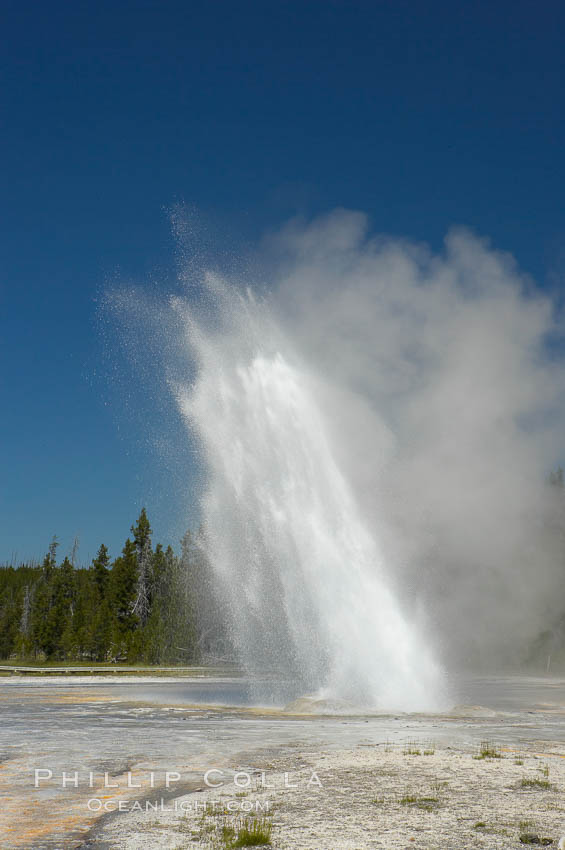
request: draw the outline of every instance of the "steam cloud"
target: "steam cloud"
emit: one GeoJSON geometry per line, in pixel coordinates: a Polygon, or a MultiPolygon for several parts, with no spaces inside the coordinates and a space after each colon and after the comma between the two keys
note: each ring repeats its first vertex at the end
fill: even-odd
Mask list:
{"type": "Polygon", "coordinates": [[[565,575],[560,513],[563,507],[546,483],[549,472],[563,456],[565,371],[561,360],[551,354],[550,342],[559,332],[554,305],[518,270],[511,256],[492,250],[487,242],[462,229],[449,231],[441,256],[405,240],[370,238],[365,215],[337,210],[307,226],[291,223],[268,244],[277,264],[274,301],[285,328],[320,376],[320,397],[333,427],[336,449],[369,524],[379,529],[394,579],[416,607],[420,602],[442,643],[445,656],[475,664],[520,660],[526,646],[542,630],[550,628],[563,610],[565,575]]]}

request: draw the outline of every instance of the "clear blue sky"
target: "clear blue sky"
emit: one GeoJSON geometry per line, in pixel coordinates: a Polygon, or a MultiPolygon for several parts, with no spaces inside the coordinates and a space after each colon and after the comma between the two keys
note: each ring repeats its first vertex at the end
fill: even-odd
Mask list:
{"type": "MultiPolygon", "coordinates": [[[[109,279],[170,278],[175,250],[165,209],[181,200],[194,205],[235,245],[252,243],[262,232],[298,212],[310,215],[339,205],[368,211],[375,229],[423,239],[438,247],[449,225],[466,224],[491,237],[495,246],[510,251],[542,286],[562,286],[565,267],[565,7],[559,2],[406,2],[402,0],[263,2],[105,2],[34,2],[3,0],[0,11],[1,71],[0,87],[2,218],[0,301],[2,358],[0,560],[41,556],[55,532],[65,552],[79,533],[83,561],[104,541],[116,555],[141,504],[146,504],[159,537],[174,542],[185,516],[192,522],[196,514],[178,495],[178,482],[168,478],[138,416],[119,409],[127,368],[116,386],[109,386],[103,339],[96,321],[96,300],[109,279]]],[[[169,438],[183,433],[166,410],[169,438]]],[[[186,491],[191,491],[190,461],[181,470],[186,491]]],[[[156,423],[161,413],[156,405],[145,414],[156,423]]],[[[123,405],[136,406],[135,389],[123,405]]]]}

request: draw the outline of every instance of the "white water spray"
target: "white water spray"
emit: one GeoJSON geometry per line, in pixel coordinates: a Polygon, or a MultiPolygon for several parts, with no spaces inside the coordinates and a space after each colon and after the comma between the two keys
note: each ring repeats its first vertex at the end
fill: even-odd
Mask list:
{"type": "Polygon", "coordinates": [[[197,377],[192,386],[175,388],[185,420],[201,442],[209,482],[202,505],[210,558],[232,613],[234,642],[249,673],[277,672],[286,683],[285,699],[309,692],[323,697],[348,700],[357,705],[404,710],[433,710],[445,704],[443,673],[419,633],[407,620],[390,589],[386,566],[376,537],[364,522],[347,479],[336,462],[326,421],[315,398],[315,383],[263,305],[208,276],[207,284],[214,306],[214,322],[199,320],[183,301],[174,303],[186,322],[187,338],[199,367],[197,377]]]}

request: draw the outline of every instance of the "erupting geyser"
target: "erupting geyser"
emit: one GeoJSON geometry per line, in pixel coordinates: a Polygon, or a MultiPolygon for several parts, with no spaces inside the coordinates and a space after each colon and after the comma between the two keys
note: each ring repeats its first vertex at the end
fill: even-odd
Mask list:
{"type": "Polygon", "coordinates": [[[326,416],[316,399],[316,382],[263,304],[208,275],[207,285],[214,318],[201,319],[180,299],[174,304],[186,323],[187,338],[198,365],[197,378],[190,387],[176,386],[177,398],[190,427],[200,441],[209,478],[202,505],[211,562],[232,614],[234,642],[249,673],[276,671],[288,684],[288,699],[307,692],[371,707],[411,710],[433,710],[445,705],[444,674],[417,629],[408,621],[390,587],[386,566],[377,538],[360,513],[351,485],[336,459],[326,416]]]}
{"type": "MultiPolygon", "coordinates": [[[[179,280],[188,296],[163,300],[129,287],[109,293],[106,304],[121,321],[120,339],[137,364],[162,365],[191,433],[190,446],[197,440],[206,481],[201,506],[208,555],[221,601],[214,616],[229,616],[233,643],[254,683],[267,683],[256,699],[283,702],[305,694],[387,710],[448,708],[442,664],[452,671],[512,668],[522,664],[546,638],[559,642],[562,632],[563,488],[548,485],[548,475],[563,458],[565,378],[562,311],[519,270],[512,258],[465,230],[450,230],[440,254],[406,240],[371,235],[365,215],[339,209],[309,223],[292,222],[264,243],[258,257],[270,286],[266,298],[257,298],[259,275],[253,276],[254,290],[202,271],[202,258],[180,225],[175,225],[188,261],[179,280]],[[435,642],[441,646],[442,666],[436,658],[435,642]]],[[[159,428],[168,426],[160,405],[159,428]]]]}

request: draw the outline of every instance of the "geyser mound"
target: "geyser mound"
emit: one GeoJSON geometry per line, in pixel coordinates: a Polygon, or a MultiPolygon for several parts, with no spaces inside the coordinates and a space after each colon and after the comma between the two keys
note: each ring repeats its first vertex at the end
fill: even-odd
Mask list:
{"type": "Polygon", "coordinates": [[[387,566],[376,535],[364,521],[347,478],[337,462],[326,417],[316,399],[316,382],[265,306],[248,293],[242,294],[208,275],[207,311],[203,320],[182,301],[175,302],[186,323],[186,337],[199,367],[196,379],[190,387],[177,386],[176,393],[183,413],[201,445],[209,479],[202,507],[209,556],[231,614],[234,642],[244,666],[252,674],[277,673],[286,684],[283,700],[315,691],[320,697],[352,701],[355,705],[410,710],[434,710],[445,703],[444,675],[422,635],[408,621],[392,591],[387,566]]]}

